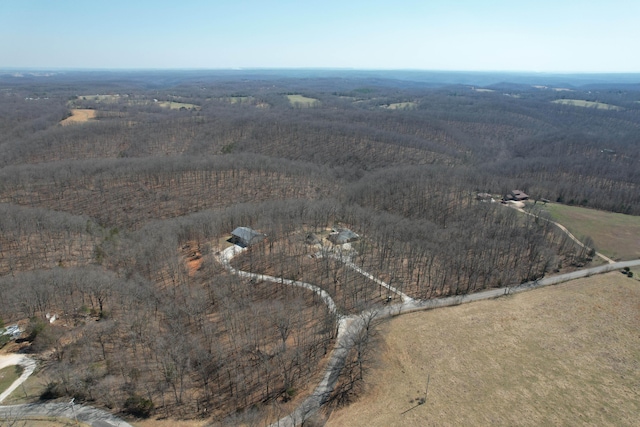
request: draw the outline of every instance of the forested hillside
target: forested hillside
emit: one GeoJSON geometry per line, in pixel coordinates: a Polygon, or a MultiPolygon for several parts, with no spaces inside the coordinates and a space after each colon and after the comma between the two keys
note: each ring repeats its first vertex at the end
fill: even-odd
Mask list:
{"type": "Polygon", "coordinates": [[[535,202],[547,200],[640,216],[640,86],[623,83],[576,85],[541,82],[447,84],[408,73],[381,77],[365,73],[313,75],[305,73],[116,73],[94,73],[0,76],[0,318],[26,326],[30,350],[47,360],[47,397],[65,396],[141,416],[157,413],[172,417],[208,417],[221,422],[238,413],[266,421],[275,418],[316,382],[334,342],[338,319],[313,292],[233,275],[219,260],[233,229],[248,226],[268,236],[232,261],[234,268],[316,284],[333,297],[339,314],[350,314],[389,303],[391,296],[369,278],[347,267],[342,257],[329,257],[328,232],[348,227],[360,236],[349,248],[348,261],[414,298],[428,299],[520,283],[591,262],[590,250],[578,246],[555,227],[497,203],[478,201],[477,193],[488,193],[497,200],[515,188],[528,193],[535,202]],[[95,112],[69,124],[62,120],[87,109],[95,112]],[[45,315],[54,313],[59,320],[49,324],[45,315]]]}

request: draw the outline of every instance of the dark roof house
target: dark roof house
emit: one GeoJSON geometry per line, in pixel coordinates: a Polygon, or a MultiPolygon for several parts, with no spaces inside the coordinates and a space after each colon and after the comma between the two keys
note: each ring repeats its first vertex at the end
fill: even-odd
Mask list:
{"type": "Polygon", "coordinates": [[[344,228],[345,229],[340,229],[332,233],[326,238],[330,241],[335,244],[342,244],[351,242],[359,239],[359,235],[348,229],[344,228]]]}
{"type": "Polygon", "coordinates": [[[530,198],[527,194],[520,190],[512,190],[510,194],[506,195],[503,200],[509,200],[522,201],[527,200],[530,198]]]}
{"type": "Polygon", "coordinates": [[[232,231],[231,236],[230,242],[239,246],[246,247],[250,246],[259,242],[263,240],[267,236],[248,227],[238,227],[232,231]]]}

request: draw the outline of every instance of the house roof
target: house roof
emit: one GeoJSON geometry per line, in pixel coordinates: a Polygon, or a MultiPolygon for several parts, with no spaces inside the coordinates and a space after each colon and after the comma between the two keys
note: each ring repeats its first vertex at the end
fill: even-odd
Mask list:
{"type": "Polygon", "coordinates": [[[251,243],[255,239],[261,239],[265,237],[265,235],[254,230],[248,227],[238,227],[231,232],[231,235],[239,239],[247,244],[251,243]]]}
{"type": "Polygon", "coordinates": [[[529,196],[527,194],[520,190],[513,190],[512,189],[511,194],[516,200],[520,200],[529,198],[529,196]]]}
{"type": "Polygon", "coordinates": [[[328,236],[329,240],[336,244],[342,244],[350,242],[359,239],[359,235],[354,232],[350,230],[345,228],[346,229],[340,229],[337,233],[333,233],[328,236]]]}

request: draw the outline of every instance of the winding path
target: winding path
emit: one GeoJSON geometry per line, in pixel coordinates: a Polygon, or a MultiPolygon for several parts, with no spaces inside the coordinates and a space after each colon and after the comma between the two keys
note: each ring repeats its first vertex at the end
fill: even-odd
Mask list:
{"type": "MultiPolygon", "coordinates": [[[[67,403],[34,403],[18,405],[0,406],[0,420],[14,421],[18,421],[25,417],[32,416],[61,417],[78,420],[89,424],[95,427],[133,427],[123,420],[105,411],[93,407],[67,403]]],[[[36,366],[36,362],[28,356],[20,354],[8,354],[6,355],[0,355],[0,369],[9,366],[19,365],[23,367],[23,372],[17,380],[0,395],[0,403],[3,401],[25,381],[34,371],[36,366]]]]}
{"type": "MultiPolygon", "coordinates": [[[[367,310],[357,315],[345,316],[339,315],[334,301],[327,292],[312,284],[253,273],[235,269],[230,264],[231,259],[246,249],[233,246],[221,252],[219,260],[228,270],[243,277],[304,287],[320,295],[329,308],[338,317],[339,327],[335,345],[321,381],[311,394],[293,412],[274,423],[269,427],[295,427],[307,420],[324,404],[328,401],[334,389],[349,352],[361,331],[369,320],[386,318],[417,311],[427,310],[500,297],[506,295],[557,284],[575,279],[622,269],[628,267],[640,266],[640,259],[631,261],[617,262],[608,259],[608,264],[541,279],[510,287],[499,288],[468,294],[425,300],[416,300],[372,276],[348,260],[338,255],[328,255],[341,261],[361,274],[402,297],[403,303],[386,306],[382,308],[367,310]]],[[[573,239],[581,244],[575,237],[559,224],[555,223],[573,239]]]]}
{"type": "MultiPolygon", "coordinates": [[[[403,303],[365,311],[357,315],[345,316],[340,314],[335,303],[329,294],[318,286],[303,282],[243,271],[233,268],[230,264],[231,259],[246,249],[234,245],[221,252],[218,259],[226,269],[233,273],[247,278],[301,287],[310,290],[318,295],[338,321],[338,333],[335,345],[321,381],[311,394],[291,413],[270,426],[296,427],[312,416],[322,405],[328,401],[334,389],[349,352],[362,329],[373,319],[382,319],[412,312],[462,304],[475,301],[484,300],[555,284],[630,267],[640,266],[640,259],[622,262],[616,262],[600,254],[609,264],[545,278],[511,287],[492,289],[475,293],[427,300],[415,300],[397,289],[374,277],[348,260],[335,256],[351,268],[378,284],[401,296],[403,303]]],[[[96,408],[68,403],[32,403],[23,405],[0,406],[0,419],[12,420],[27,416],[38,416],[61,417],[78,420],[90,424],[95,427],[133,427],[125,421],[105,411],[96,408]]],[[[24,372],[0,397],[0,403],[8,396],[33,373],[36,365],[32,359],[23,355],[14,354],[0,357],[0,368],[13,365],[23,365],[24,372]]],[[[565,227],[549,220],[568,234],[573,240],[582,245],[565,227]]]]}

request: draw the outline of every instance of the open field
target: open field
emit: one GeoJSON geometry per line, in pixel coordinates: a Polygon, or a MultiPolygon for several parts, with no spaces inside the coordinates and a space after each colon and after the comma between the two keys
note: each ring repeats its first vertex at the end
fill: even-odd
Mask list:
{"type": "Polygon", "coordinates": [[[320,102],[318,99],[306,97],[302,95],[296,94],[291,95],[286,95],[291,105],[297,107],[309,107],[316,106],[320,102]]]}
{"type": "Polygon", "coordinates": [[[159,101],[158,105],[164,108],[175,109],[182,109],[180,108],[189,109],[193,109],[198,110],[201,108],[200,107],[194,104],[177,102],[163,101],[159,101]]]}
{"type": "Polygon", "coordinates": [[[617,106],[613,105],[604,103],[596,102],[574,99],[559,99],[551,102],[558,104],[568,105],[581,107],[620,111],[624,108],[617,106]]]}
{"type": "Polygon", "coordinates": [[[418,103],[414,102],[402,102],[400,103],[394,103],[387,105],[383,106],[383,108],[396,110],[400,109],[404,110],[405,109],[412,109],[417,108],[418,103]]]}
{"type": "Polygon", "coordinates": [[[636,425],[640,404],[638,398],[640,379],[640,282],[615,272],[503,298],[403,316],[381,326],[382,343],[377,366],[368,373],[365,382],[371,385],[360,400],[348,407],[333,412],[326,426],[455,425],[586,425],[611,426],[636,425]],[[428,379],[429,383],[425,404],[419,405],[419,399],[424,397],[428,379]]]}
{"type": "Polygon", "coordinates": [[[605,255],[614,259],[625,260],[640,258],[640,217],[585,208],[552,203],[548,203],[543,209],[549,213],[553,219],[568,228],[579,240],[589,235],[593,240],[597,250],[605,255]]]}
{"type": "Polygon", "coordinates": [[[65,125],[80,123],[83,123],[88,121],[94,119],[96,115],[96,111],[92,109],[71,109],[72,115],[61,121],[60,124],[64,126],[65,125]]]}

